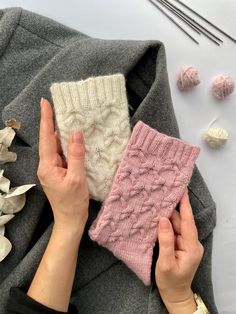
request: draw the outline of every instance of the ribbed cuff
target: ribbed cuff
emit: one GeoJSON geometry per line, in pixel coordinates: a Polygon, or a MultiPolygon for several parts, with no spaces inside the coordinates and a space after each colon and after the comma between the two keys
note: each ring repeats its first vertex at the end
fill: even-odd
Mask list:
{"type": "Polygon", "coordinates": [[[140,149],[145,153],[152,154],[156,157],[160,159],[170,159],[178,163],[184,167],[193,167],[196,160],[200,152],[200,147],[191,144],[181,139],[176,138],[159,132],[146,124],[140,120],[139,120],[134,127],[128,144],[128,147],[132,149],[132,145],[140,149]]]}
{"type": "Polygon", "coordinates": [[[53,83],[50,88],[53,100],[55,110],[56,114],[61,114],[71,112],[78,112],[78,110],[92,110],[99,109],[99,107],[108,105],[107,103],[115,102],[117,106],[125,102],[127,107],[127,99],[126,94],[125,79],[123,74],[118,73],[116,74],[103,76],[91,77],[85,80],[78,81],[72,82],[67,82],[53,83]]]}

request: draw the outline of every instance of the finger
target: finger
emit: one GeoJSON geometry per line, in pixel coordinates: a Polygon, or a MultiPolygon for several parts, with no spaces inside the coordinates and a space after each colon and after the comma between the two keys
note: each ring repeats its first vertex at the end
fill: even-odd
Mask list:
{"type": "Polygon", "coordinates": [[[170,216],[170,220],[171,222],[175,233],[180,234],[181,232],[181,221],[179,212],[175,209],[174,210],[171,217],[170,216]]]}
{"type": "Polygon", "coordinates": [[[162,217],[159,221],[158,227],[158,231],[159,251],[159,255],[158,259],[159,263],[170,263],[174,262],[175,254],[174,256],[175,249],[174,236],[174,232],[171,224],[168,218],[164,217],[162,217]]]}
{"type": "Polygon", "coordinates": [[[59,155],[63,154],[63,151],[61,146],[61,142],[59,138],[58,131],[55,131],[55,135],[57,144],[57,150],[58,154],[61,154],[59,155]]]}
{"type": "Polygon", "coordinates": [[[180,201],[180,209],[181,229],[181,235],[185,243],[186,243],[191,246],[196,242],[198,241],[198,234],[193,214],[191,205],[189,199],[188,192],[187,188],[184,194],[180,201]]]}
{"type": "Polygon", "coordinates": [[[48,100],[41,98],[40,105],[40,121],[39,142],[39,154],[41,161],[54,161],[56,158],[57,149],[57,145],[55,136],[54,132],[53,113],[51,106],[48,100]]]}
{"type": "Polygon", "coordinates": [[[181,235],[176,235],[175,241],[176,247],[177,250],[181,250],[182,251],[186,250],[185,248],[183,239],[181,235]]]}
{"type": "Polygon", "coordinates": [[[59,138],[58,132],[56,130],[55,133],[57,143],[57,147],[58,157],[60,160],[60,166],[64,168],[67,168],[67,164],[66,157],[65,157],[62,149],[61,142],[59,138]]]}
{"type": "Polygon", "coordinates": [[[67,175],[71,177],[83,177],[85,174],[85,166],[84,162],[85,152],[84,139],[82,131],[77,131],[79,132],[75,132],[77,136],[76,137],[72,136],[75,134],[70,134],[68,145],[68,149],[67,158],[68,168],[67,175]]]}

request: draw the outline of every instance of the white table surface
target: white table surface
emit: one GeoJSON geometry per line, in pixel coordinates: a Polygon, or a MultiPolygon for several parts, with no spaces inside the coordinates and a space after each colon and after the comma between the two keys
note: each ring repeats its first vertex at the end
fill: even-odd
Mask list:
{"type": "MultiPolygon", "coordinates": [[[[220,314],[236,314],[236,175],[236,92],[222,102],[215,100],[212,95],[210,89],[212,80],[215,75],[222,74],[229,74],[236,80],[236,44],[222,35],[224,42],[222,46],[218,47],[202,35],[196,34],[186,26],[180,22],[194,37],[199,38],[200,46],[193,42],[147,0],[81,0],[61,1],[43,0],[39,1],[27,0],[0,0],[0,8],[15,6],[20,6],[24,8],[54,19],[93,37],[108,39],[157,39],[163,41],[166,47],[168,70],[174,108],[178,122],[182,138],[202,147],[201,153],[198,158],[197,164],[217,204],[217,224],[214,234],[213,257],[213,281],[216,300],[220,314]],[[216,116],[220,116],[214,125],[228,129],[230,139],[224,147],[217,151],[208,148],[202,140],[202,133],[208,124],[216,116]],[[195,90],[187,93],[181,93],[176,86],[176,79],[180,68],[185,65],[194,65],[199,71],[201,83],[195,90]]],[[[236,37],[236,0],[182,0],[207,17],[232,35],[236,37]]]]}

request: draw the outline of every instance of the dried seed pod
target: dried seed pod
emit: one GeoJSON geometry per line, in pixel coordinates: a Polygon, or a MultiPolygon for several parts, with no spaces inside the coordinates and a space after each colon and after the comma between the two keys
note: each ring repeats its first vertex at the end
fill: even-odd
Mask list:
{"type": "Polygon", "coordinates": [[[20,129],[21,127],[21,122],[20,122],[14,118],[10,119],[9,119],[4,122],[7,127],[11,127],[16,129],[20,129]]]}

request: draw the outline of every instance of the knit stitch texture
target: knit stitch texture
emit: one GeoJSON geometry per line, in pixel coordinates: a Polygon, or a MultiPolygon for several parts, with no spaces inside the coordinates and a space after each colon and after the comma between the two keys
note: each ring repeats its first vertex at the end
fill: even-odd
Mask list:
{"type": "Polygon", "coordinates": [[[83,132],[85,140],[85,163],[87,174],[90,197],[99,201],[103,201],[107,195],[125,147],[131,134],[128,107],[125,84],[125,79],[123,74],[118,73],[112,75],[93,77],[76,82],[69,82],[53,83],[50,88],[53,100],[56,120],[55,123],[61,139],[62,149],[67,160],[67,145],[70,133],[81,128],[83,132]]]}
{"type": "Polygon", "coordinates": [[[89,230],[89,236],[93,240],[112,251],[115,256],[121,260],[147,285],[151,284],[150,278],[153,250],[157,237],[157,225],[160,217],[164,216],[169,218],[182,196],[187,185],[191,177],[195,161],[200,151],[199,147],[190,144],[184,141],[161,133],[150,127],[140,120],[135,126],[119,167],[114,179],[111,190],[100,211],[89,230]]]}

